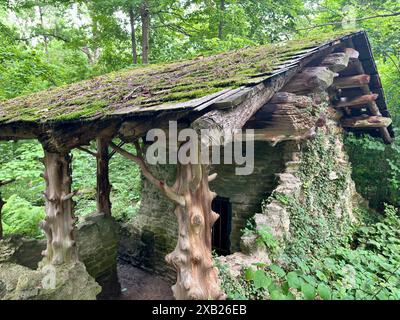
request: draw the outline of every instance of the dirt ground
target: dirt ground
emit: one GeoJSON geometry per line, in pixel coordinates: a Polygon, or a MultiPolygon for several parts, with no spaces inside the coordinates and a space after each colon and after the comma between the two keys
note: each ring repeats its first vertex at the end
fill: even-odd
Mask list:
{"type": "Polygon", "coordinates": [[[158,276],[144,271],[127,264],[118,264],[118,275],[122,290],[119,300],[173,300],[173,295],[171,289],[171,284],[170,284],[158,276]]]}

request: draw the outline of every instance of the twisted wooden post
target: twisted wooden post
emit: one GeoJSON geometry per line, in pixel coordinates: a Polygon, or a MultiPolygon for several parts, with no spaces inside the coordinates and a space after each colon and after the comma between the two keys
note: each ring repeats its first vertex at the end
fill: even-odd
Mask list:
{"type": "Polygon", "coordinates": [[[176,299],[224,299],[225,296],[220,287],[220,282],[218,278],[218,269],[213,266],[211,237],[212,227],[220,215],[212,211],[211,204],[216,194],[209,189],[209,171],[206,165],[196,165],[192,164],[184,165],[178,164],[176,181],[174,187],[177,193],[184,198],[184,205],[177,205],[175,209],[175,214],[178,218],[179,232],[178,242],[174,251],[166,256],[166,261],[177,269],[177,282],[172,288],[174,295],[176,299]]]}
{"type": "Polygon", "coordinates": [[[97,137],[97,152],[96,156],[97,166],[97,178],[96,195],[97,211],[111,216],[111,209],[112,205],[110,200],[111,186],[109,179],[109,163],[108,140],[100,137],[97,137]]]}
{"type": "Polygon", "coordinates": [[[60,264],[74,262],[78,260],[77,256],[76,245],[74,238],[74,232],[75,218],[73,214],[73,208],[74,204],[72,198],[75,193],[71,191],[72,180],[71,175],[71,157],[67,152],[66,154],[52,153],[45,150],[43,162],[45,167],[45,172],[44,177],[46,181],[46,190],[44,194],[46,201],[45,207],[46,215],[45,219],[40,223],[40,227],[44,230],[47,240],[47,249],[42,253],[45,258],[44,262],[48,264],[58,265],[60,264]]]}
{"type": "Polygon", "coordinates": [[[172,288],[175,298],[179,300],[194,299],[224,299],[225,295],[221,289],[218,277],[218,269],[213,266],[211,242],[211,228],[219,216],[211,210],[211,203],[216,194],[209,190],[209,182],[217,176],[215,175],[208,176],[209,171],[207,165],[197,164],[178,164],[176,180],[172,187],[154,177],[149,170],[144,160],[139,144],[136,143],[137,155],[131,154],[111,142],[111,147],[117,152],[138,164],[144,176],[176,205],[174,212],[178,220],[179,228],[178,242],[174,251],[166,256],[166,261],[174,266],[177,272],[177,282],[172,288]]]}

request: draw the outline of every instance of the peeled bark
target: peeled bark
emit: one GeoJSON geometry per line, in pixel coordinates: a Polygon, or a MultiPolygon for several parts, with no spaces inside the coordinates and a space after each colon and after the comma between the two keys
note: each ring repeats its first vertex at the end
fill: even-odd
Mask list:
{"type": "Polygon", "coordinates": [[[208,171],[206,165],[178,165],[177,178],[174,188],[185,200],[185,206],[176,205],[175,212],[178,219],[179,227],[179,236],[177,245],[174,251],[166,256],[166,261],[177,269],[177,282],[172,288],[175,298],[180,300],[193,299],[224,299],[225,297],[220,288],[220,282],[218,278],[218,269],[214,267],[212,257],[211,228],[220,215],[212,211],[211,204],[215,194],[209,190],[208,171]]]}
{"type": "Polygon", "coordinates": [[[77,261],[76,244],[74,238],[74,232],[75,218],[73,214],[73,203],[72,198],[74,194],[71,190],[72,179],[71,176],[71,157],[67,154],[52,153],[45,151],[45,155],[43,161],[45,168],[46,191],[45,192],[46,203],[45,207],[46,215],[45,219],[39,224],[46,234],[47,242],[47,249],[42,253],[45,258],[44,263],[56,265],[77,261]]]}
{"type": "Polygon", "coordinates": [[[175,213],[178,219],[179,227],[179,234],[178,243],[174,251],[166,256],[166,261],[174,266],[177,271],[177,282],[172,288],[175,298],[180,300],[193,299],[224,299],[225,295],[221,289],[218,277],[218,270],[213,265],[211,239],[211,228],[219,216],[211,208],[211,203],[216,194],[209,190],[209,183],[216,175],[208,176],[208,169],[207,165],[193,164],[183,165],[178,163],[176,181],[173,187],[169,187],[166,183],[155,178],[148,169],[141,153],[140,146],[136,144],[137,155],[133,155],[114,144],[110,143],[111,147],[117,152],[138,164],[144,176],[166,196],[176,204],[175,213]]]}
{"type": "Polygon", "coordinates": [[[109,179],[109,160],[108,143],[105,139],[101,138],[97,138],[97,180],[96,195],[97,211],[104,213],[111,216],[111,208],[112,206],[110,198],[111,186],[109,179]]]}

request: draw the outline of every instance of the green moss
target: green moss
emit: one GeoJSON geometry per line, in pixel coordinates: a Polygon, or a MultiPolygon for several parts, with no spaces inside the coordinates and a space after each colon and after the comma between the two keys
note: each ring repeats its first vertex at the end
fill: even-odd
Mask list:
{"type": "Polygon", "coordinates": [[[299,39],[286,42],[236,50],[206,57],[172,63],[136,67],[117,72],[113,72],[96,78],[6,101],[0,102],[0,122],[21,121],[62,121],[83,118],[98,114],[108,115],[119,109],[127,107],[145,107],[171,102],[186,101],[197,98],[228,88],[235,88],[245,85],[250,85],[254,83],[254,79],[261,81],[280,65],[303,50],[335,40],[346,33],[334,33],[308,38],[299,39]]]}
{"type": "Polygon", "coordinates": [[[61,112],[59,116],[54,118],[54,120],[67,120],[79,118],[87,118],[95,115],[100,112],[102,108],[106,107],[108,104],[108,102],[103,100],[99,100],[101,101],[93,101],[92,103],[88,104],[84,104],[84,102],[81,103],[86,107],[77,110],[73,112],[68,112],[62,113],[61,112]]]}

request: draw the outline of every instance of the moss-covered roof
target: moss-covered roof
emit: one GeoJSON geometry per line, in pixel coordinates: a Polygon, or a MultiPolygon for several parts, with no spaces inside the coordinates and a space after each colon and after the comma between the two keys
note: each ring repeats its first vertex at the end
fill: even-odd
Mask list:
{"type": "Polygon", "coordinates": [[[139,112],[158,105],[172,105],[209,95],[220,91],[258,83],[264,79],[272,76],[284,67],[285,63],[300,55],[314,50],[308,50],[335,41],[346,34],[324,34],[318,37],[290,41],[277,44],[246,48],[206,57],[201,57],[191,60],[128,69],[108,74],[88,80],[0,102],[0,123],[22,122],[41,122],[64,121],[77,119],[81,120],[106,117],[118,113],[129,114],[133,112],[139,112]]]}

